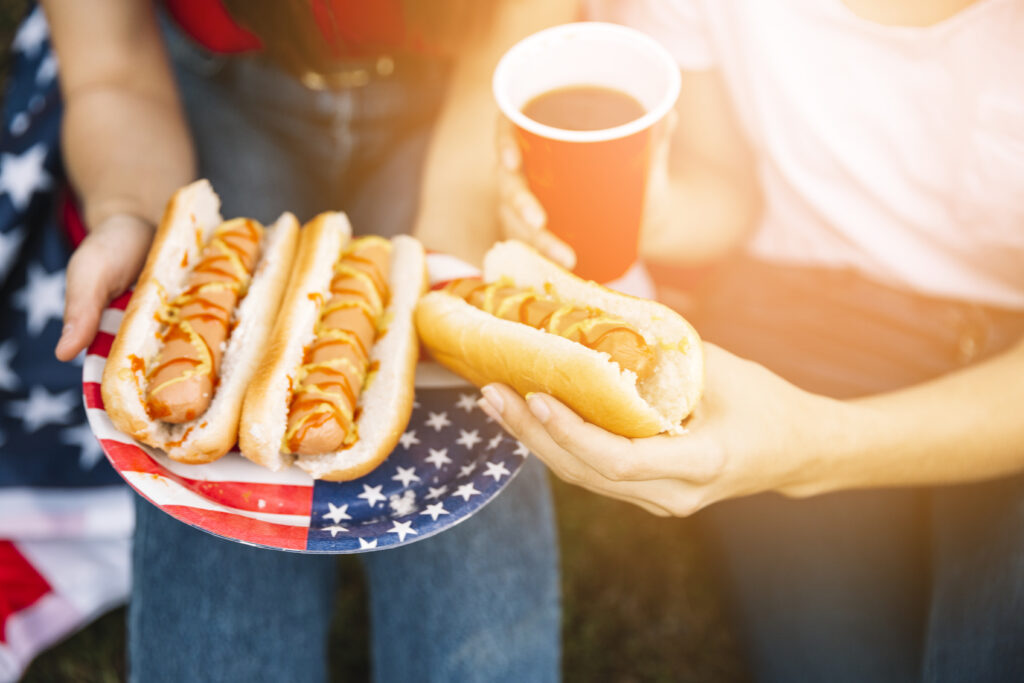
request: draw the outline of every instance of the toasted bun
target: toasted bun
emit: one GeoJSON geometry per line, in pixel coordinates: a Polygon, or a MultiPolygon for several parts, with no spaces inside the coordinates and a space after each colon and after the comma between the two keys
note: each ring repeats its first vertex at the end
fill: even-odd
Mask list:
{"type": "Polygon", "coordinates": [[[142,273],[126,311],[106,363],[102,379],[102,394],[106,410],[116,428],[151,446],[164,450],[172,459],[189,463],[205,463],[221,457],[234,446],[243,396],[266,344],[288,276],[298,234],[298,222],[292,214],[286,212],[271,226],[264,230],[259,257],[246,295],[234,312],[232,330],[223,353],[216,391],[208,409],[193,421],[177,425],[150,419],[145,408],[145,372],[160,351],[158,313],[166,301],[174,299],[185,288],[189,270],[183,263],[198,263],[201,251],[211,232],[222,222],[219,199],[205,179],[178,190],[169,202],[142,273]]]}
{"type": "Polygon", "coordinates": [[[701,341],[695,329],[678,314],[661,304],[621,294],[569,273],[521,242],[509,241],[496,244],[485,256],[483,278],[488,283],[507,277],[516,285],[547,292],[563,302],[599,309],[624,320],[640,333],[655,352],[655,370],[641,383],[634,372],[622,368],[606,354],[521,323],[500,319],[444,291],[433,291],[422,298],[415,313],[419,337],[437,361],[479,386],[494,382],[506,383],[520,393],[543,392],[560,399],[589,422],[626,437],[642,437],[678,430],[683,419],[693,410],[703,391],[703,358],[701,341]]]}
{"type": "Polygon", "coordinates": [[[301,364],[305,347],[312,343],[321,302],[329,300],[334,265],[352,233],[347,219],[343,213],[323,213],[303,229],[294,267],[267,353],[245,399],[239,435],[240,448],[244,456],[275,471],[293,463],[315,478],[339,481],[355,479],[373,470],[389,455],[407,425],[412,410],[414,376],[418,347],[412,317],[416,302],[426,286],[426,269],[423,248],[415,238],[394,236],[389,281],[391,300],[383,315],[384,329],[370,351],[370,360],[378,369],[370,375],[358,399],[359,415],[355,423],[359,438],[352,447],[335,452],[300,456],[282,452],[295,374],[301,364]]]}

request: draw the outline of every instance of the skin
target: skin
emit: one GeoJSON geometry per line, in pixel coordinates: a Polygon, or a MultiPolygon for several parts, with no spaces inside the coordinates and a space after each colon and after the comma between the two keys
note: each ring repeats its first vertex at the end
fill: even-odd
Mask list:
{"type": "Polygon", "coordinates": [[[75,357],[95,337],[101,312],[108,302],[134,282],[143,264],[164,204],[174,191],[194,177],[194,153],[158,29],[152,3],[139,0],[92,0],[86,4],[72,0],[46,0],[43,5],[50,23],[54,47],[61,65],[60,81],[65,107],[62,135],[63,151],[69,175],[83,203],[84,217],[90,232],[68,263],[64,329],[55,353],[62,361],[75,357]]]}
{"type": "MultiPolygon", "coordinates": [[[[1010,350],[985,362],[920,385],[846,402],[805,392],[760,366],[706,343],[706,393],[682,435],[627,440],[589,424],[551,396],[535,394],[524,399],[502,384],[484,387],[480,406],[565,480],[604,495],[630,502],[658,515],[686,516],[720,500],[771,490],[793,498],[866,487],[938,485],[986,480],[1024,471],[1024,424],[1016,408],[1024,399],[1024,383],[1007,379],[1024,376],[1024,339],[1010,350]]],[[[655,170],[641,249],[652,260],[666,259],[678,265],[695,265],[724,254],[747,236],[757,220],[759,204],[753,179],[753,158],[737,125],[720,78],[714,72],[684,73],[679,118],[671,139],[671,159],[655,170]]],[[[974,3],[970,0],[881,2],[874,0],[846,0],[847,7],[861,19],[887,25],[932,26],[974,3]]],[[[521,214],[508,233],[520,237],[543,233],[542,221],[527,231],[530,199],[514,194],[528,191],[522,185],[503,197],[506,212],[521,214]]]]}

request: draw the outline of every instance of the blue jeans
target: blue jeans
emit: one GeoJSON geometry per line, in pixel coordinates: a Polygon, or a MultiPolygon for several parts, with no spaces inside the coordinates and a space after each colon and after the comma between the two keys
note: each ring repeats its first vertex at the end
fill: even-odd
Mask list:
{"type": "MultiPolygon", "coordinates": [[[[1024,681],[1024,477],[1018,476],[961,486],[850,491],[797,500],[766,494],[714,505],[698,517],[714,549],[755,678],[760,681],[896,682],[901,681],[1024,681]]],[[[927,299],[870,283],[851,273],[780,267],[740,260],[712,277],[705,287],[702,312],[693,319],[704,338],[761,363],[807,390],[840,398],[888,391],[930,379],[1006,349],[1024,334],[1024,312],[1001,311],[961,302],[927,299]]]]}
{"type": "MultiPolygon", "coordinates": [[[[250,58],[219,59],[199,51],[170,29],[166,31],[202,170],[222,199],[225,216],[247,215],[267,222],[287,208],[304,220],[326,209],[346,209],[357,232],[408,233],[415,211],[421,163],[444,84],[443,66],[398,64],[394,77],[342,92],[310,91],[277,69],[250,58]]],[[[501,495],[471,519],[431,539],[395,549],[361,556],[369,580],[371,624],[352,624],[350,628],[372,628],[372,666],[379,681],[555,681],[560,667],[560,618],[556,536],[546,470],[532,459],[501,495]]],[[[134,587],[129,609],[129,678],[145,683],[164,681],[318,681],[326,678],[326,647],[336,576],[335,558],[257,549],[221,540],[183,524],[139,499],[134,550],[134,587]]]]}

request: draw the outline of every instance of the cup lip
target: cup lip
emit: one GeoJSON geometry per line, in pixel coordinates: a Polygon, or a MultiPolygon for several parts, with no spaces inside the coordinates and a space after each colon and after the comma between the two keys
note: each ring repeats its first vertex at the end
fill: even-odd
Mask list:
{"type": "Polygon", "coordinates": [[[593,21],[586,21],[562,24],[533,33],[512,46],[501,58],[492,76],[492,92],[500,110],[515,125],[541,137],[568,142],[597,142],[622,138],[647,129],[664,117],[673,107],[679,96],[681,88],[681,77],[680,68],[667,49],[651,36],[636,29],[613,23],[593,21]],[[669,77],[669,86],[662,100],[641,117],[622,125],[606,129],[583,131],[562,129],[542,124],[524,115],[520,109],[512,105],[507,94],[498,87],[504,80],[514,53],[555,35],[582,30],[600,32],[619,35],[644,44],[666,66],[669,77]]]}

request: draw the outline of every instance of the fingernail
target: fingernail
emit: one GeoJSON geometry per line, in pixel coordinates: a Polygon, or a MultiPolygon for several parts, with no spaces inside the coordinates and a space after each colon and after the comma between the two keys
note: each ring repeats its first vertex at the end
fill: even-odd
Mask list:
{"type": "Polygon", "coordinates": [[[527,394],[527,402],[531,412],[541,423],[545,423],[549,420],[551,413],[549,408],[541,397],[534,394],[527,394]]]}
{"type": "Polygon", "coordinates": [[[478,406],[484,414],[488,417],[490,421],[498,421],[498,417],[490,403],[486,399],[482,398],[477,401],[478,406]]]}
{"type": "Polygon", "coordinates": [[[523,217],[529,226],[535,229],[541,229],[545,223],[545,216],[543,210],[538,206],[532,202],[524,203],[522,210],[523,217]]]}
{"type": "Polygon", "coordinates": [[[499,415],[503,412],[504,406],[503,400],[499,392],[491,386],[486,386],[482,388],[481,392],[487,404],[491,406],[495,412],[499,415]]]}

